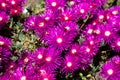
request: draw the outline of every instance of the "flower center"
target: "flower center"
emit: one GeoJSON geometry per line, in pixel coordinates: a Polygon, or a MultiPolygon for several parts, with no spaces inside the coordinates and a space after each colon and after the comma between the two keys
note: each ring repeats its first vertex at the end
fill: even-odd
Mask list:
{"type": "Polygon", "coordinates": [[[118,40],[117,45],[120,46],[120,41],[119,42],[118,40]]]}
{"type": "Polygon", "coordinates": [[[52,5],[54,7],[58,4],[56,2],[52,2],[51,6],[52,5]]]}
{"type": "Polygon", "coordinates": [[[45,19],[47,22],[50,18],[51,17],[45,17],[45,19]]]}
{"type": "Polygon", "coordinates": [[[46,61],[50,62],[48,61],[51,61],[51,57],[47,57],[46,60],[46,61]]]}
{"type": "Polygon", "coordinates": [[[62,38],[58,38],[57,41],[58,43],[62,43],[62,38]]]}
{"type": "Polygon", "coordinates": [[[96,34],[100,34],[100,30],[96,30],[94,31],[96,34]]]}
{"type": "Polygon", "coordinates": [[[80,13],[84,14],[83,13],[86,11],[84,9],[80,9],[80,13]]]}
{"type": "Polygon", "coordinates": [[[69,18],[66,16],[63,18],[67,21],[69,18]]]}
{"type": "Polygon", "coordinates": [[[1,6],[4,7],[7,5],[4,3],[2,3],[1,6]]]}
{"type": "Polygon", "coordinates": [[[71,61],[70,63],[69,61],[67,64],[68,67],[71,67],[72,65],[71,61]]]}
{"type": "Polygon", "coordinates": [[[26,80],[26,76],[22,76],[21,79],[22,80],[26,80]]]}
{"type": "Polygon", "coordinates": [[[24,61],[25,62],[27,63],[29,59],[27,58],[25,58],[24,61]]]}
{"type": "Polygon", "coordinates": [[[77,52],[76,49],[72,49],[72,53],[75,54],[77,52]]]}
{"type": "Polygon", "coordinates": [[[89,54],[90,50],[89,48],[88,48],[86,48],[86,52],[88,52],[89,54]]]}
{"type": "Polygon", "coordinates": [[[44,22],[40,22],[42,23],[39,23],[39,27],[43,27],[44,26],[44,22]]]}
{"type": "Polygon", "coordinates": [[[15,3],[15,1],[11,1],[11,4],[14,5],[15,3]]]}
{"type": "Polygon", "coordinates": [[[43,57],[40,53],[37,57],[38,59],[42,59],[43,57]]]}
{"type": "Polygon", "coordinates": [[[17,13],[18,11],[19,10],[14,10],[14,13],[17,13]]]}
{"type": "Polygon", "coordinates": [[[99,18],[100,20],[104,18],[104,15],[100,15],[99,18]]]}
{"type": "Polygon", "coordinates": [[[111,69],[107,70],[107,73],[110,75],[114,74],[113,73],[113,71],[114,70],[111,69]]]}
{"type": "Polygon", "coordinates": [[[118,14],[118,11],[112,11],[113,16],[114,15],[118,14]]]}
{"type": "Polygon", "coordinates": [[[48,78],[44,78],[44,80],[50,80],[48,78]]]}
{"type": "Polygon", "coordinates": [[[111,32],[110,34],[110,31],[105,31],[105,36],[110,36],[111,32]]]}
{"type": "Polygon", "coordinates": [[[66,30],[70,30],[70,27],[66,26],[65,28],[66,30]]]}
{"type": "Polygon", "coordinates": [[[4,42],[2,41],[0,41],[0,45],[4,45],[4,42]]]}
{"type": "Polygon", "coordinates": [[[87,33],[92,34],[93,30],[94,29],[89,29],[87,32],[87,33]]]}
{"type": "Polygon", "coordinates": [[[94,41],[90,41],[90,45],[93,45],[94,43],[94,41]]]}
{"type": "Polygon", "coordinates": [[[70,5],[74,5],[76,3],[74,1],[70,1],[70,5]]]}
{"type": "Polygon", "coordinates": [[[0,17],[0,21],[4,20],[2,19],[4,18],[0,17]]]}

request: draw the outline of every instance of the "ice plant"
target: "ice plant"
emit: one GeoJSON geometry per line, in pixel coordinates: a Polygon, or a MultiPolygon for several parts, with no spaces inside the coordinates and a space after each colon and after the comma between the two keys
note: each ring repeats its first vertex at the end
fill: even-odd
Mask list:
{"type": "Polygon", "coordinates": [[[66,55],[64,60],[63,63],[62,68],[62,72],[66,74],[71,73],[72,73],[76,70],[79,69],[79,60],[78,62],[79,58],[77,56],[67,55],[66,55]]]}
{"type": "Polygon", "coordinates": [[[116,56],[114,57],[108,61],[104,63],[101,69],[100,75],[105,79],[108,80],[118,80],[120,76],[120,68],[118,67],[120,67],[119,63],[119,59],[120,57],[116,56]]]}
{"type": "Polygon", "coordinates": [[[50,46],[57,48],[55,49],[61,50],[68,49],[68,48],[73,40],[73,37],[72,39],[73,36],[69,36],[72,34],[68,34],[60,28],[59,29],[56,25],[56,28],[53,29],[53,28],[48,31],[48,35],[46,36],[45,37],[45,43],[50,46]]]}

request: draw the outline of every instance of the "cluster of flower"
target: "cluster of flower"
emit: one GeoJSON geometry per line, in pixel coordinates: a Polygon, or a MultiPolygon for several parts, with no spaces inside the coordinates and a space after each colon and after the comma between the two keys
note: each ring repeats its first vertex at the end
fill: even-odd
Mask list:
{"type": "Polygon", "coordinates": [[[4,26],[3,25],[9,21],[10,15],[13,15],[11,16],[16,15],[17,15],[21,13],[23,8],[23,3],[26,1],[24,0],[0,0],[0,26],[1,24],[0,28],[4,26]]]}
{"type": "MultiPolygon", "coordinates": [[[[103,6],[106,1],[104,0],[66,0],[68,1],[62,0],[46,0],[46,6],[45,4],[46,9],[44,13],[42,14],[30,16],[26,21],[24,25],[25,29],[31,31],[29,30],[33,30],[40,38],[40,40],[44,42],[45,46],[37,48],[35,51],[31,52],[25,52],[22,57],[17,60],[17,63],[11,61],[6,70],[4,74],[0,76],[0,80],[55,80],[56,72],[57,69],[59,68],[63,74],[73,73],[76,70],[81,69],[85,70],[89,65],[99,49],[100,45],[101,47],[101,42],[105,40],[111,47],[114,50],[118,52],[120,51],[120,44],[119,33],[120,27],[119,29],[120,24],[119,23],[120,7],[118,6],[113,7],[109,9],[104,9],[103,6]],[[79,22],[81,20],[87,20],[85,19],[89,18],[89,24],[84,25],[85,29],[81,29],[79,22]],[[84,36],[84,40],[81,44],[78,42],[79,36],[84,36]],[[82,34],[79,33],[82,31],[82,34]]],[[[118,58],[120,57],[114,57],[113,59],[103,65],[103,71],[101,68],[101,72],[102,76],[107,77],[108,80],[114,80],[110,78],[115,75],[115,76],[119,76],[119,67],[118,70],[115,68],[120,66],[118,64],[120,59],[118,58]],[[106,74],[106,68],[107,70],[107,75],[106,74]],[[115,74],[112,73],[116,72],[115,74]],[[112,67],[110,68],[107,67],[112,67]]],[[[18,4],[20,0],[16,0],[18,2],[14,2],[18,4]]],[[[0,42],[0,45],[4,43],[0,42]]],[[[11,4],[14,4],[12,1],[11,4]]]]}

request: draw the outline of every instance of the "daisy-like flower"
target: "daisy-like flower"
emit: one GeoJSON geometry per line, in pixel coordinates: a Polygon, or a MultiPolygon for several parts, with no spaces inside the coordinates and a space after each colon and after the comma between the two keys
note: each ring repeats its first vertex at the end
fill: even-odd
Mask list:
{"type": "Polygon", "coordinates": [[[41,66],[47,69],[45,70],[49,70],[56,69],[61,66],[62,59],[60,55],[61,52],[60,52],[57,50],[51,47],[52,48],[47,48],[47,53],[45,55],[45,63],[41,66]]]}
{"type": "Polygon", "coordinates": [[[62,73],[66,74],[71,73],[72,73],[76,70],[79,69],[79,60],[78,62],[79,58],[79,57],[74,56],[70,55],[66,55],[65,58],[65,60],[63,62],[62,69],[62,73]]]}
{"type": "Polygon", "coordinates": [[[54,71],[46,71],[46,69],[42,68],[39,69],[38,79],[43,80],[56,80],[55,77],[54,73],[52,72],[54,71]]]}
{"type": "Polygon", "coordinates": [[[102,25],[101,28],[102,32],[101,37],[105,40],[106,40],[107,43],[111,43],[112,39],[114,35],[115,33],[116,35],[116,32],[113,27],[114,26],[108,25],[102,25]]]}
{"type": "Polygon", "coordinates": [[[46,61],[44,61],[45,57],[44,55],[46,54],[46,48],[42,47],[41,47],[37,49],[31,54],[32,59],[31,57],[32,62],[35,62],[38,66],[42,66],[40,65],[42,64],[46,61]]]}
{"type": "Polygon", "coordinates": [[[36,16],[31,16],[25,21],[24,26],[24,28],[30,30],[34,30],[36,26],[35,27],[36,23],[36,16]]]}
{"type": "Polygon", "coordinates": [[[83,30],[83,34],[86,36],[90,36],[94,34],[94,26],[92,25],[87,25],[85,30],[83,30]]]}
{"type": "Polygon", "coordinates": [[[67,34],[72,34],[70,35],[74,38],[78,35],[79,31],[78,25],[74,22],[70,22],[72,21],[68,22],[65,22],[60,25],[60,29],[61,27],[66,33],[67,34]]]}
{"type": "Polygon", "coordinates": [[[62,12],[59,17],[61,19],[59,20],[63,22],[64,21],[75,21],[77,17],[75,13],[74,8],[66,8],[68,9],[63,9],[62,12]]]}
{"type": "Polygon", "coordinates": [[[46,9],[44,13],[44,14],[41,15],[45,21],[46,23],[51,24],[57,20],[57,15],[50,9],[46,9]]]}
{"type": "Polygon", "coordinates": [[[101,76],[106,80],[119,80],[120,76],[120,65],[118,65],[119,58],[117,57],[112,57],[114,58],[104,63],[102,67],[100,72],[100,76],[101,76]]]}
{"type": "Polygon", "coordinates": [[[110,14],[113,16],[119,16],[120,14],[120,6],[115,6],[107,10],[112,13],[110,14]]]}
{"type": "Polygon", "coordinates": [[[79,49],[80,49],[80,45],[78,43],[73,43],[75,44],[72,44],[71,48],[70,48],[68,53],[70,54],[68,55],[72,55],[79,56],[80,52],[79,49]]]}
{"type": "Polygon", "coordinates": [[[118,52],[120,51],[120,40],[119,36],[117,36],[113,38],[113,41],[110,46],[111,46],[112,49],[118,52]]]}
{"type": "Polygon", "coordinates": [[[26,77],[25,72],[24,74],[24,69],[19,67],[15,70],[15,71],[11,73],[12,74],[8,76],[10,76],[10,80],[27,80],[26,77]]]}
{"type": "Polygon", "coordinates": [[[92,46],[97,45],[95,46],[100,46],[100,43],[102,40],[95,37],[96,36],[91,35],[91,36],[86,37],[85,41],[82,43],[90,46],[92,46]]]}
{"type": "Polygon", "coordinates": [[[18,6],[16,7],[14,7],[10,9],[10,14],[13,15],[18,15],[22,12],[23,8],[24,7],[18,6]]]}
{"type": "Polygon", "coordinates": [[[0,47],[0,73],[2,70],[3,72],[5,68],[6,69],[7,66],[10,59],[11,52],[6,48],[4,48],[0,47]]]}
{"type": "Polygon", "coordinates": [[[46,0],[46,8],[49,8],[53,10],[54,11],[55,11],[64,7],[66,4],[64,0],[46,0]]]}
{"type": "Polygon", "coordinates": [[[83,19],[85,19],[87,15],[89,8],[89,4],[85,2],[83,3],[79,3],[77,6],[76,4],[75,11],[76,9],[75,13],[77,14],[77,16],[83,19]]]}
{"type": "MultiPolygon", "coordinates": [[[[10,18],[8,14],[5,13],[7,12],[0,12],[0,25],[3,25],[8,22],[9,18],[10,18]]],[[[0,26],[0,28],[1,28],[1,27],[0,26]]]]}
{"type": "Polygon", "coordinates": [[[6,11],[7,10],[9,6],[6,0],[0,0],[0,10],[2,10],[6,11]]]}
{"type": "Polygon", "coordinates": [[[91,57],[91,58],[96,55],[97,51],[98,51],[99,47],[98,45],[94,45],[86,44],[83,43],[80,48],[80,53],[87,56],[91,57]]]}
{"type": "Polygon", "coordinates": [[[22,6],[23,6],[23,3],[27,0],[9,0],[8,2],[11,7],[22,6]]]}
{"type": "Polygon", "coordinates": [[[45,43],[49,46],[51,46],[57,49],[58,50],[63,50],[68,49],[70,45],[73,40],[73,36],[69,36],[72,34],[65,34],[67,33],[63,30],[57,27],[55,28],[53,30],[53,28],[48,31],[48,35],[44,37],[46,38],[44,39],[45,43]]]}
{"type": "Polygon", "coordinates": [[[6,47],[7,48],[11,46],[12,44],[11,40],[5,37],[0,36],[0,47],[6,47]]]}
{"type": "Polygon", "coordinates": [[[20,56],[22,57],[17,59],[17,61],[20,68],[21,65],[21,67],[29,65],[29,63],[32,63],[32,59],[31,61],[32,57],[31,54],[33,54],[29,52],[25,52],[20,56]]]}

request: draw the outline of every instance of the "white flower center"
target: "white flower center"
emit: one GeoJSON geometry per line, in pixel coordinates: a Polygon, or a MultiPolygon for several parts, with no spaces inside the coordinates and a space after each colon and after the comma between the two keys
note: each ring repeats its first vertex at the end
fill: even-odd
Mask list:
{"type": "Polygon", "coordinates": [[[44,22],[40,22],[42,23],[39,23],[39,27],[43,27],[44,26],[44,22]]]}
{"type": "Polygon", "coordinates": [[[105,31],[105,36],[110,36],[111,32],[110,34],[110,31],[105,31]]]}
{"type": "Polygon", "coordinates": [[[71,67],[72,65],[71,61],[70,63],[69,61],[67,64],[68,67],[71,67]]]}
{"type": "Polygon", "coordinates": [[[84,14],[83,13],[86,11],[84,9],[80,9],[80,13],[84,14]]]}
{"type": "Polygon", "coordinates": [[[62,38],[58,38],[57,41],[58,43],[62,43],[62,38]]]}
{"type": "Polygon", "coordinates": [[[26,80],[26,76],[22,76],[21,79],[22,80],[26,80]]]}
{"type": "Polygon", "coordinates": [[[38,59],[42,59],[43,57],[40,53],[37,57],[38,59]]]}
{"type": "Polygon", "coordinates": [[[48,61],[51,61],[51,57],[47,57],[46,60],[46,61],[50,62],[48,61]]]}
{"type": "Polygon", "coordinates": [[[14,5],[15,3],[15,1],[14,0],[10,2],[12,3],[10,4],[14,5]]]}
{"type": "Polygon", "coordinates": [[[113,71],[114,70],[111,69],[107,70],[107,73],[110,75],[114,74],[113,73],[113,71]]]}
{"type": "Polygon", "coordinates": [[[76,49],[72,49],[72,53],[75,54],[77,52],[76,49]]]}
{"type": "Polygon", "coordinates": [[[1,6],[4,7],[7,5],[4,3],[2,3],[1,6]]]}
{"type": "Polygon", "coordinates": [[[56,2],[52,2],[51,6],[52,5],[54,7],[58,4],[56,2]]]}

